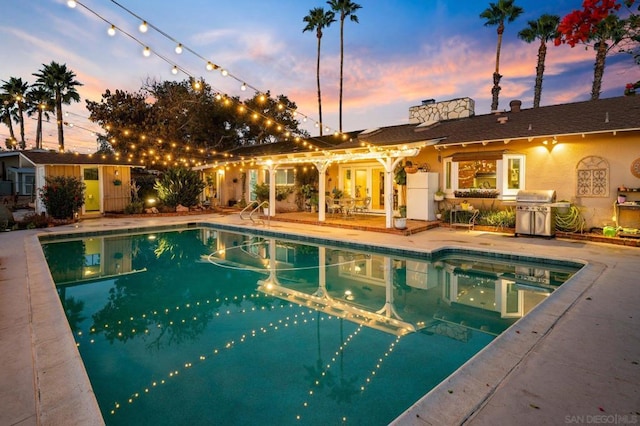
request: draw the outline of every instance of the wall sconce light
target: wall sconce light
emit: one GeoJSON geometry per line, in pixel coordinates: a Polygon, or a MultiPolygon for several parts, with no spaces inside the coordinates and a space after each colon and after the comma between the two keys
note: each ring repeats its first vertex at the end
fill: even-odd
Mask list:
{"type": "Polygon", "coordinates": [[[554,136],[552,140],[550,141],[546,139],[542,141],[542,145],[546,147],[549,152],[551,152],[553,148],[558,142],[555,136],[554,136]]]}

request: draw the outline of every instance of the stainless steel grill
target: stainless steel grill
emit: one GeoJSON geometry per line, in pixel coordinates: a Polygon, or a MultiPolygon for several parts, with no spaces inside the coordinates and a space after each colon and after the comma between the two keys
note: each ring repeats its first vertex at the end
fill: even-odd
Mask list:
{"type": "Polygon", "coordinates": [[[552,204],[555,203],[556,197],[555,190],[520,190],[516,197],[516,225],[515,236],[520,234],[525,235],[549,236],[550,237],[555,235],[555,218],[556,210],[552,204]]]}

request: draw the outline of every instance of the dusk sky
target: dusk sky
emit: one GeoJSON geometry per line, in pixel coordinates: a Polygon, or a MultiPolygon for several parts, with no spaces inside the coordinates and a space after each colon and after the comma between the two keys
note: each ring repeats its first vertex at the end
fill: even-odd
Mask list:
{"type": "MultiPolygon", "coordinates": [[[[0,18],[0,81],[17,76],[33,84],[33,73],[52,61],[64,64],[76,73],[82,102],[65,107],[69,114],[65,119],[76,127],[65,127],[65,148],[87,153],[96,151],[96,143],[91,131],[101,131],[98,126],[88,121],[85,100],[98,101],[106,89],[137,92],[147,79],[180,80],[188,78],[185,73],[171,74],[173,64],[197,77],[203,77],[214,89],[243,98],[253,96],[252,90],[241,92],[239,81],[205,69],[206,62],[186,50],[179,56],[174,51],[175,43],[151,28],[144,35],[137,30],[141,22],[118,5],[122,5],[166,34],[260,91],[270,90],[272,95],[285,94],[298,105],[298,111],[314,120],[318,119],[316,83],[316,32],[303,32],[303,19],[313,7],[329,8],[324,0],[240,0],[228,1],[192,0],[186,1],[80,0],[92,13],[83,7],[69,8],[66,0],[5,1],[0,18]],[[129,33],[134,39],[120,32],[111,38],[107,33],[110,23],[129,33]],[[168,62],[155,55],[144,57],[142,51],[145,45],[165,58],[168,62]]],[[[492,76],[495,67],[496,27],[486,27],[478,15],[490,5],[488,0],[355,0],[363,7],[356,12],[360,23],[345,21],[343,131],[349,131],[407,123],[409,108],[431,98],[440,101],[469,96],[476,101],[476,115],[490,112],[492,76]]],[[[517,38],[517,32],[545,12],[562,16],[581,6],[581,0],[515,0],[526,12],[506,27],[500,61],[501,82],[500,109],[508,109],[510,99],[521,99],[525,108],[532,107],[538,41],[529,45],[517,38]]],[[[551,43],[548,51],[541,105],[589,100],[595,51],[583,47],[555,46],[551,43]]],[[[323,32],[321,57],[323,122],[333,131],[338,129],[339,49],[339,20],[323,32]]],[[[608,56],[601,97],[621,96],[626,83],[640,80],[640,66],[634,64],[629,55],[608,56]]],[[[54,117],[44,128],[44,148],[57,148],[54,117]]],[[[35,142],[35,122],[28,118],[26,139],[28,148],[35,142]]],[[[8,128],[0,124],[0,139],[9,137],[8,128]]],[[[319,133],[310,123],[304,126],[313,136],[319,133]]]]}

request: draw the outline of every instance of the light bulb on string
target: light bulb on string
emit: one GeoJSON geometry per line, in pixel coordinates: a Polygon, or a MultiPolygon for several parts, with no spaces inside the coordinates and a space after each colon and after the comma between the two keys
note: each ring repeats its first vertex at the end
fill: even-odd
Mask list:
{"type": "Polygon", "coordinates": [[[114,25],[111,25],[107,32],[109,36],[114,36],[116,33],[116,29],[114,25]]]}
{"type": "Polygon", "coordinates": [[[243,83],[240,88],[241,91],[246,91],[247,87],[246,83],[243,83]]]}
{"type": "Polygon", "coordinates": [[[143,51],[143,55],[146,57],[149,57],[151,53],[151,51],[149,47],[145,47],[143,51]]]}
{"type": "Polygon", "coordinates": [[[181,54],[183,51],[183,47],[181,43],[180,43],[175,47],[175,51],[177,54],[181,54]]]}
{"type": "Polygon", "coordinates": [[[177,66],[174,65],[171,71],[172,73],[172,74],[176,75],[178,74],[178,70],[177,66]]]}
{"type": "Polygon", "coordinates": [[[72,0],[68,0],[67,3],[68,7],[73,8],[75,8],[77,5],[76,1],[72,0]]]}
{"type": "Polygon", "coordinates": [[[146,33],[148,30],[148,25],[146,21],[143,21],[141,25],[140,23],[139,30],[142,33],[146,33]]]}
{"type": "Polygon", "coordinates": [[[212,62],[208,61],[206,65],[206,69],[209,71],[211,71],[215,69],[214,64],[212,62]]]}
{"type": "Polygon", "coordinates": [[[226,76],[224,77],[228,76],[228,71],[226,69],[222,69],[221,72],[222,76],[226,76]]]}

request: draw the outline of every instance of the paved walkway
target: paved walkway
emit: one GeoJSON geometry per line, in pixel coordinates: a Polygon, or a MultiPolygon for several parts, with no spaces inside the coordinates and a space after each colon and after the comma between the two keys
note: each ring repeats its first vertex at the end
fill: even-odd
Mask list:
{"type": "MultiPolygon", "coordinates": [[[[439,228],[408,236],[335,228],[272,221],[268,228],[277,231],[425,251],[447,246],[585,261],[589,264],[570,281],[435,389],[419,401],[394,423],[401,425],[512,424],[528,425],[578,423],[639,423],[640,416],[640,249],[636,248],[562,239],[521,238],[500,234],[439,228]]],[[[108,229],[207,221],[247,226],[236,216],[210,215],[199,216],[128,219],[94,219],[63,227],[0,233],[0,357],[4,370],[0,383],[0,425],[84,425],[103,424],[97,405],[48,272],[36,234],[56,232],[90,232],[108,229]]]]}

